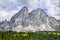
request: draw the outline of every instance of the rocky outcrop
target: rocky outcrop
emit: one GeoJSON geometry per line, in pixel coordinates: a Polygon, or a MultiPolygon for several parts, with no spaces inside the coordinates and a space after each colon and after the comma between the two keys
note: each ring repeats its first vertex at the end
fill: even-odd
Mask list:
{"type": "Polygon", "coordinates": [[[27,26],[29,25],[28,21],[27,23],[29,15],[28,10],[28,8],[24,7],[20,10],[22,11],[20,11],[11,18],[10,22],[11,28],[17,27],[18,25],[27,26]]]}
{"type": "Polygon", "coordinates": [[[9,23],[10,22],[8,22],[5,20],[6,21],[0,22],[0,31],[9,31],[9,26],[10,28],[9,23]]]}

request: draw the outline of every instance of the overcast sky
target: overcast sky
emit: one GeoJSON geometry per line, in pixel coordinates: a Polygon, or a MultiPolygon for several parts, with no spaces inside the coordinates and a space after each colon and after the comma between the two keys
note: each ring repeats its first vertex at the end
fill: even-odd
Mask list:
{"type": "Polygon", "coordinates": [[[22,7],[26,6],[29,10],[29,11],[39,8],[43,9],[49,16],[52,16],[58,19],[60,19],[60,2],[59,4],[60,1],[58,0],[0,0],[0,21],[7,19],[8,20],[16,13],[20,10],[21,10],[22,7]]]}

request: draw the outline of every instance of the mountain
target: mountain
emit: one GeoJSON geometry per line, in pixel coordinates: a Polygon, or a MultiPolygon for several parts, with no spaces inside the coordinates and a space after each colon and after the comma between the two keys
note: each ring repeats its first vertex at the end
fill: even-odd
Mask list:
{"type": "Polygon", "coordinates": [[[60,24],[60,20],[58,20],[59,25],[60,24]]]}
{"type": "Polygon", "coordinates": [[[10,28],[9,23],[9,21],[8,23],[6,19],[5,21],[1,22],[0,23],[0,31],[9,31],[9,26],[10,28]]]}
{"type": "Polygon", "coordinates": [[[28,24],[26,26],[29,25],[26,20],[27,20],[28,16],[29,18],[28,8],[24,7],[20,10],[22,11],[20,11],[16,14],[13,16],[12,17],[10,21],[11,28],[13,28],[19,25],[25,26],[25,23],[28,24]]]}
{"type": "Polygon", "coordinates": [[[10,21],[8,22],[9,21],[0,22],[0,30],[6,30],[10,31],[8,30],[13,31],[24,31],[22,32],[29,31],[57,31],[57,29],[59,29],[58,32],[60,29],[60,27],[56,27],[60,25],[58,21],[59,20],[57,20],[53,17],[49,17],[45,12],[45,11],[39,8],[35,9],[37,10],[32,10],[29,14],[28,9],[27,7],[23,7],[19,12],[12,16],[10,21]]]}
{"type": "Polygon", "coordinates": [[[46,13],[42,11],[44,10],[39,9],[35,9],[37,10],[33,10],[29,15],[30,19],[30,23],[33,25],[41,26],[39,25],[44,24],[48,23],[47,22],[47,18],[50,16],[46,15],[46,13]],[[34,23],[31,23],[32,22],[34,23]]]}

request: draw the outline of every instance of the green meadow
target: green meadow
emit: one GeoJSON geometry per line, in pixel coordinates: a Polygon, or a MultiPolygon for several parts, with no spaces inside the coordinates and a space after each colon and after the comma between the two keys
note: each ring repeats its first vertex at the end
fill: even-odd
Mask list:
{"type": "Polygon", "coordinates": [[[0,40],[60,40],[60,32],[41,32],[43,31],[37,32],[17,32],[9,31],[7,32],[0,32],[0,40]]]}

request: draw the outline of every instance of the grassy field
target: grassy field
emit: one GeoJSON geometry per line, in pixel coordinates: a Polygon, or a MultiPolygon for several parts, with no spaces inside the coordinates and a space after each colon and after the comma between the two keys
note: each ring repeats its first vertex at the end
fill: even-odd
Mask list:
{"type": "Polygon", "coordinates": [[[0,40],[60,40],[60,32],[14,32],[11,31],[7,32],[0,32],[0,40]]]}

